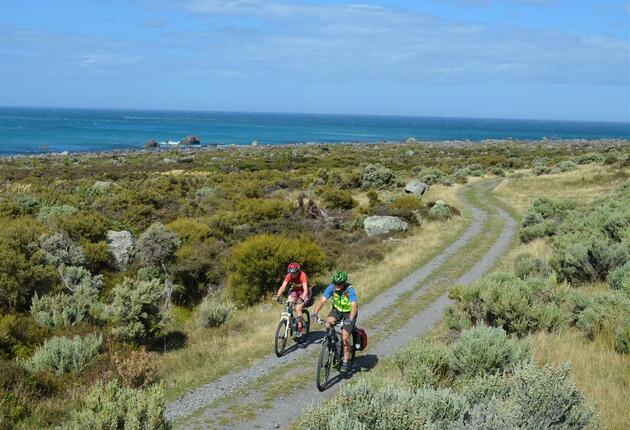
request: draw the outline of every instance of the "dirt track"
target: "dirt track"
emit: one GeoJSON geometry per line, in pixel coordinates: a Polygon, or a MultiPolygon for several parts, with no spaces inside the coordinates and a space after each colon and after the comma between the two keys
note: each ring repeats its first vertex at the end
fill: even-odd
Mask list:
{"type": "MultiPolygon", "coordinates": [[[[174,428],[225,428],[242,429],[283,427],[295,419],[296,406],[315,404],[334,394],[343,380],[321,393],[315,387],[314,381],[315,357],[319,349],[320,332],[312,337],[314,341],[307,349],[297,349],[281,358],[271,354],[246,369],[232,373],[188,393],[166,406],[166,414],[169,420],[176,420],[174,428]],[[288,388],[289,394],[271,395],[267,392],[260,378],[273,372],[279,378],[289,378],[305,366],[308,370],[305,383],[297,390],[288,388]]],[[[361,308],[361,320],[366,321],[397,301],[405,293],[413,292],[413,297],[421,297],[431,289],[431,282],[423,283],[429,276],[438,275],[449,258],[455,256],[474,238],[485,233],[484,224],[490,215],[501,219],[501,231],[497,239],[462,276],[452,280],[454,284],[468,284],[477,280],[489,270],[508,247],[514,235],[516,223],[509,215],[499,208],[493,207],[490,200],[484,199],[483,194],[493,183],[483,182],[474,186],[478,198],[492,210],[487,211],[468,202],[473,218],[472,222],[462,236],[443,250],[440,254],[361,308]]],[[[386,357],[412,339],[422,336],[441,318],[450,301],[444,293],[410,318],[394,332],[371,344],[365,354],[358,355],[356,367],[368,370],[376,365],[378,360],[386,357]]]]}

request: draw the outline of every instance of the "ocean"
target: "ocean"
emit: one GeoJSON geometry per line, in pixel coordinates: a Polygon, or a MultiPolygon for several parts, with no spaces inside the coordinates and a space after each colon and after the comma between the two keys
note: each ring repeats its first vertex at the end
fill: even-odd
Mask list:
{"type": "Polygon", "coordinates": [[[419,140],[439,141],[443,140],[526,139],[556,138],[567,139],[630,138],[630,123],[618,122],[598,122],[410,117],[311,114],[200,112],[136,110],[44,108],[16,108],[0,107],[0,154],[6,155],[69,151],[98,151],[141,148],[146,141],[153,139],[159,142],[176,142],[188,135],[197,135],[204,144],[249,144],[256,140],[259,144],[276,144],[318,142],[357,142],[398,141],[413,137],[419,140]]]}

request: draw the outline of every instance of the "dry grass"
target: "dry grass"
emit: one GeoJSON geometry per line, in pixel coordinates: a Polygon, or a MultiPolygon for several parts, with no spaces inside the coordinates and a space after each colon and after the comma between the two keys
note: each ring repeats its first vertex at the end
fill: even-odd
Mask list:
{"type": "Polygon", "coordinates": [[[600,416],[602,428],[607,429],[626,429],[630,428],[630,375],[630,357],[617,353],[604,343],[596,340],[592,342],[585,339],[582,333],[574,329],[555,334],[542,332],[533,336],[535,360],[541,364],[551,364],[556,366],[567,361],[572,363],[572,373],[579,388],[584,395],[595,402],[600,416]]]}
{"type": "MultiPolygon", "coordinates": [[[[273,335],[281,308],[270,304],[263,304],[240,310],[227,324],[218,328],[202,329],[193,326],[193,319],[177,327],[188,334],[187,347],[162,354],[158,360],[159,371],[164,380],[169,398],[173,398],[189,389],[211,381],[234,370],[245,367],[263,356],[272,352],[273,335]]],[[[364,302],[369,301],[432,257],[461,234],[469,223],[467,212],[463,210],[463,215],[444,222],[426,222],[420,227],[415,229],[412,235],[397,241],[389,253],[379,262],[348,275],[357,289],[360,300],[364,302]]],[[[457,195],[462,186],[447,187],[443,186],[433,186],[426,199],[440,199],[458,208],[464,208],[464,204],[457,195]]]]}
{"type": "Polygon", "coordinates": [[[524,214],[531,204],[532,200],[539,197],[562,198],[570,198],[580,202],[587,202],[612,191],[624,183],[630,176],[630,168],[623,169],[599,165],[579,166],[577,170],[563,173],[538,176],[529,176],[521,178],[507,178],[495,189],[495,193],[499,199],[516,209],[519,213],[524,214]]]}

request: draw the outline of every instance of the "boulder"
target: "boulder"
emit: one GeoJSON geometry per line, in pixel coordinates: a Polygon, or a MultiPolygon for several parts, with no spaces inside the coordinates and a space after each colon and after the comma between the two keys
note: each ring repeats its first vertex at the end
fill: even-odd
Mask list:
{"type": "Polygon", "coordinates": [[[195,145],[200,145],[201,143],[200,139],[196,136],[190,135],[182,139],[179,143],[179,145],[184,145],[188,146],[195,145]]]}
{"type": "Polygon", "coordinates": [[[129,231],[117,231],[109,230],[106,235],[106,240],[113,265],[116,269],[121,271],[125,269],[131,260],[134,252],[135,244],[133,237],[129,231]]]}
{"type": "Polygon", "coordinates": [[[107,181],[97,181],[93,184],[92,188],[96,190],[102,191],[106,191],[112,184],[111,182],[107,181]]]}
{"type": "Polygon", "coordinates": [[[413,137],[410,137],[406,139],[406,143],[409,144],[416,144],[418,143],[417,139],[413,137]]]}
{"type": "Polygon", "coordinates": [[[155,148],[159,147],[158,141],[151,139],[144,144],[144,148],[155,148]]]}
{"type": "Polygon", "coordinates": [[[408,223],[399,218],[392,216],[370,216],[364,219],[364,227],[366,234],[370,237],[386,234],[398,231],[406,231],[408,227],[408,223]]]}
{"type": "Polygon", "coordinates": [[[429,186],[425,183],[418,180],[411,180],[405,187],[405,192],[411,194],[418,196],[421,196],[428,190],[429,186]]]}

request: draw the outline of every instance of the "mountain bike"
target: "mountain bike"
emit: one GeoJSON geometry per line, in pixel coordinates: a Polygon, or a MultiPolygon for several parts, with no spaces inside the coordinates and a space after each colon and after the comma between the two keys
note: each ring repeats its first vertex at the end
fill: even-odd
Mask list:
{"type": "MultiPolygon", "coordinates": [[[[332,326],[327,328],[327,333],[322,345],[318,360],[316,374],[316,384],[319,391],[324,391],[332,380],[331,375],[331,371],[334,367],[339,375],[343,358],[343,341],[341,335],[341,331],[343,328],[343,319],[332,326]]],[[[350,365],[354,362],[356,350],[354,341],[352,336],[351,341],[351,346],[350,365]]],[[[318,321],[321,325],[325,325],[325,321],[318,321]]]]}
{"type": "Polygon", "coordinates": [[[301,338],[295,338],[295,336],[298,330],[298,322],[294,314],[293,309],[296,303],[277,299],[278,303],[287,305],[282,313],[275,334],[275,353],[277,357],[281,357],[285,353],[287,342],[289,337],[294,337],[295,342],[304,342],[306,339],[310,331],[310,315],[308,310],[304,308],[302,311],[303,323],[301,338]]]}

